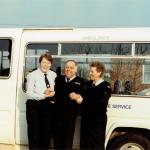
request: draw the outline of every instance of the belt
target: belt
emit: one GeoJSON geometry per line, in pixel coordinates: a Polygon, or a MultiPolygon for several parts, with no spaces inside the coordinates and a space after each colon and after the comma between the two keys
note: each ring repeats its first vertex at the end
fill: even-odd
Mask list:
{"type": "Polygon", "coordinates": [[[55,102],[54,98],[46,98],[44,99],[37,100],[35,99],[27,99],[30,101],[43,102],[50,102],[52,104],[56,103],[55,102]]]}
{"type": "Polygon", "coordinates": [[[48,98],[44,99],[51,102],[50,103],[54,104],[55,102],[55,98],[53,97],[48,98]]]}

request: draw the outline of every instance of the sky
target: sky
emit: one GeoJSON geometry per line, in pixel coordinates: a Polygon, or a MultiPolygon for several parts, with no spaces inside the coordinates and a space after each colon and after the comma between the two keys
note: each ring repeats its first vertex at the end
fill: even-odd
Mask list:
{"type": "Polygon", "coordinates": [[[93,28],[98,27],[150,27],[150,0],[0,0],[0,27],[89,27],[93,28]]]}

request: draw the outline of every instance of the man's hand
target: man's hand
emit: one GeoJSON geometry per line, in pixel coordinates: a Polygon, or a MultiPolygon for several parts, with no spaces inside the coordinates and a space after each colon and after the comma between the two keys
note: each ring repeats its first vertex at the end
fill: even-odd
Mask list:
{"type": "Polygon", "coordinates": [[[75,100],[78,104],[82,104],[81,103],[83,99],[80,94],[75,94],[77,93],[73,92],[69,94],[69,96],[71,100],[75,100]]]}

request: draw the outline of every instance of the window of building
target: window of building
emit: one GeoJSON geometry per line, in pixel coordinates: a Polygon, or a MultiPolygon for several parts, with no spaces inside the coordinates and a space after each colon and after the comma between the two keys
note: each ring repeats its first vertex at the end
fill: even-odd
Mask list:
{"type": "Polygon", "coordinates": [[[150,55],[150,43],[139,43],[135,44],[135,53],[136,55],[140,55],[145,56],[150,55]]]}
{"type": "Polygon", "coordinates": [[[148,84],[150,83],[150,60],[145,60],[144,64],[143,65],[143,83],[148,84]]]}

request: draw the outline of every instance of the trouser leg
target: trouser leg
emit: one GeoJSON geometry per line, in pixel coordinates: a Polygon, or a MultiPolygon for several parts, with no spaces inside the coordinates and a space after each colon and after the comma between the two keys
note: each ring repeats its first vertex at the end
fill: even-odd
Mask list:
{"type": "Polygon", "coordinates": [[[75,119],[58,119],[60,120],[56,120],[55,133],[55,139],[54,137],[55,141],[54,139],[55,147],[57,149],[62,149],[71,150],[73,145],[73,139],[75,127],[75,119]]]}
{"type": "Polygon", "coordinates": [[[52,113],[52,106],[49,101],[41,101],[40,106],[40,123],[41,121],[40,127],[41,143],[40,145],[41,149],[48,150],[50,145],[50,136],[53,122],[52,121],[53,114],[52,113]]]}
{"type": "Polygon", "coordinates": [[[26,104],[26,114],[28,129],[28,138],[29,146],[29,150],[39,150],[40,146],[39,147],[40,140],[40,136],[39,132],[40,128],[39,124],[40,124],[39,120],[38,107],[38,103],[36,101],[28,100],[26,104]]]}
{"type": "Polygon", "coordinates": [[[80,149],[85,150],[85,149],[89,150],[93,149],[91,150],[105,150],[105,145],[104,147],[105,141],[105,137],[106,123],[107,121],[105,117],[104,120],[82,120],[81,126],[81,130],[80,145],[80,149]]]}

